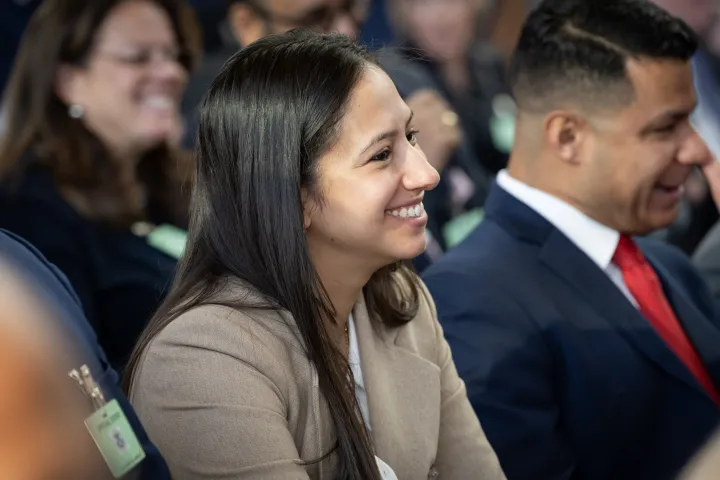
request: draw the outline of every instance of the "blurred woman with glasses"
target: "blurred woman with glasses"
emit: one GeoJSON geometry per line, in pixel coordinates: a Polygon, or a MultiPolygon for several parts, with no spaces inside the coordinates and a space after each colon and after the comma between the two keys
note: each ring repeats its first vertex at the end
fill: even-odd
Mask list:
{"type": "Polygon", "coordinates": [[[175,266],[175,259],[149,243],[155,224],[185,225],[187,203],[180,185],[190,170],[186,156],[176,148],[183,129],[178,106],[190,71],[200,50],[199,37],[192,13],[182,0],[46,0],[37,10],[26,30],[3,102],[6,123],[0,142],[0,175],[3,181],[0,199],[0,226],[25,237],[64,272],[77,292],[106,352],[116,367],[124,362],[142,328],[158,305],[175,266]]]}

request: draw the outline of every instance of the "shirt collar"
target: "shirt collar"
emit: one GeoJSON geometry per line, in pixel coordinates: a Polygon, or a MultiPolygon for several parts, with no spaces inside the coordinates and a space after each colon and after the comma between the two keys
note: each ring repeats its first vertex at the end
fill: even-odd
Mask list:
{"type": "Polygon", "coordinates": [[[620,236],[618,232],[592,219],[562,200],[538,189],[532,187],[510,176],[505,169],[498,173],[496,181],[498,185],[539,214],[561,232],[603,270],[609,266],[618,244],[620,236]]]}

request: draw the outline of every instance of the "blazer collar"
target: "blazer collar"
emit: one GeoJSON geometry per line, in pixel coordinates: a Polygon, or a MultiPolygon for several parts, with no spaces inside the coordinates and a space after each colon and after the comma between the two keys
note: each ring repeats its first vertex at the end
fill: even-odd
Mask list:
{"type": "Polygon", "coordinates": [[[440,377],[437,365],[398,345],[400,328],[388,328],[370,319],[364,297],[360,297],[354,308],[353,314],[359,345],[361,365],[367,395],[373,444],[378,456],[392,467],[403,472],[417,472],[417,478],[428,473],[419,471],[420,466],[412,459],[423,458],[436,448],[430,444],[436,438],[440,419],[440,377]]]}
{"type": "MultiPolygon", "coordinates": [[[[409,472],[408,478],[426,478],[428,468],[417,462],[417,458],[433,458],[436,452],[438,431],[440,423],[441,391],[439,366],[415,353],[415,340],[404,333],[411,325],[391,329],[380,322],[370,318],[363,293],[356,300],[352,313],[358,343],[361,368],[368,402],[371,436],[376,454],[397,471],[409,472]]],[[[219,302],[242,299],[261,308],[268,309],[267,304],[257,290],[238,280],[231,280],[214,299],[219,302]]],[[[278,335],[302,346],[302,341],[295,322],[287,312],[281,311],[277,316],[281,321],[274,325],[266,320],[265,327],[274,329],[278,335]]],[[[318,434],[318,450],[324,454],[334,446],[326,440],[333,437],[330,417],[321,418],[318,434]]],[[[418,317],[411,322],[429,320],[418,317]]],[[[313,387],[319,388],[316,382],[313,387]]]]}
{"type": "Polygon", "coordinates": [[[496,223],[513,236],[522,241],[538,245],[542,244],[555,229],[552,224],[528,206],[498,185],[496,181],[492,183],[484,208],[485,218],[496,223]]]}

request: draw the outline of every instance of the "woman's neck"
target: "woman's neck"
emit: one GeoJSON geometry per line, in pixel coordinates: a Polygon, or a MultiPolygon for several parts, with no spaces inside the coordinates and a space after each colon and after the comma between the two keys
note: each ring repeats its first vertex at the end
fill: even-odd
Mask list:
{"type": "Polygon", "coordinates": [[[335,312],[335,323],[342,332],[355,303],[374,271],[358,259],[353,259],[324,245],[324,248],[311,249],[311,259],[335,312]]]}

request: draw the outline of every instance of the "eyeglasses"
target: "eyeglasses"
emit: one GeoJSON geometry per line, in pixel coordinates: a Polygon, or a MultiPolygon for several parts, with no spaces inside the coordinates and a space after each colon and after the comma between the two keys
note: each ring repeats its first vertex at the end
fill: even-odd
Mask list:
{"type": "Polygon", "coordinates": [[[139,48],[115,49],[98,49],[95,53],[101,57],[105,57],[116,62],[135,67],[144,68],[164,63],[168,61],[179,64],[185,68],[189,68],[190,62],[190,57],[188,53],[181,49],[171,48],[139,48]]]}
{"type": "Polygon", "coordinates": [[[268,22],[281,23],[285,25],[300,28],[313,28],[325,31],[330,31],[339,19],[343,17],[349,18],[354,24],[358,28],[362,25],[363,21],[359,0],[346,0],[337,6],[323,5],[317,7],[304,14],[297,16],[292,16],[279,14],[266,7],[256,0],[246,0],[244,3],[251,7],[260,16],[264,18],[268,22]]]}

